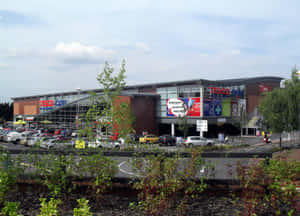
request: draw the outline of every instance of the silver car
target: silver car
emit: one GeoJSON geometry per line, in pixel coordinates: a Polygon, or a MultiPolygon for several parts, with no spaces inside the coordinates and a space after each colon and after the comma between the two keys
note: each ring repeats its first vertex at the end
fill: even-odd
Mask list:
{"type": "Polygon", "coordinates": [[[47,139],[41,142],[40,145],[41,148],[50,149],[55,148],[62,149],[60,148],[64,148],[67,146],[64,143],[57,139],[50,138],[48,139],[47,139]]]}
{"type": "Polygon", "coordinates": [[[97,138],[96,141],[92,141],[88,142],[88,147],[99,148],[103,148],[120,149],[122,145],[123,147],[124,145],[125,144],[117,141],[113,141],[109,139],[103,138],[103,137],[101,138],[97,138]]]}
{"type": "Polygon", "coordinates": [[[212,146],[214,143],[214,141],[210,139],[204,138],[206,137],[194,136],[188,136],[184,142],[184,145],[189,147],[194,146],[212,146]]]}

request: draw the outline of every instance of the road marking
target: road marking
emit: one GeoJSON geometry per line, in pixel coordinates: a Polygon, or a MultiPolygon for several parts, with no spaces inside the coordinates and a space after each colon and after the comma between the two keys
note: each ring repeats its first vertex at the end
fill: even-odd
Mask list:
{"type": "Polygon", "coordinates": [[[126,161],[121,162],[118,166],[120,171],[126,174],[137,177],[142,177],[142,176],[132,172],[127,171],[121,168],[121,166],[122,166],[126,163],[128,162],[126,161]]]}

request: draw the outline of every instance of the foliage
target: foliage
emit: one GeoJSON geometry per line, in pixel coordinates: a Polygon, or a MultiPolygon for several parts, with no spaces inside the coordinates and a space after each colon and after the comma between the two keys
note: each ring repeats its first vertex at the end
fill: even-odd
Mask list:
{"type": "Polygon", "coordinates": [[[5,200],[7,193],[15,187],[17,183],[17,179],[20,173],[20,169],[16,167],[13,160],[9,154],[8,153],[6,154],[1,154],[0,157],[0,161],[2,164],[1,168],[0,169],[0,203],[3,203],[5,200]]]}
{"type": "Polygon", "coordinates": [[[84,198],[80,199],[77,200],[79,207],[80,208],[74,208],[73,211],[73,215],[76,216],[92,216],[92,213],[90,211],[90,206],[89,208],[88,203],[89,201],[84,198]]]}
{"type": "Polygon", "coordinates": [[[119,137],[121,137],[125,140],[125,144],[126,143],[132,142],[131,138],[127,135],[130,134],[135,134],[135,130],[133,129],[133,125],[135,121],[135,118],[132,112],[129,102],[121,102],[123,103],[115,104],[115,106],[113,108],[113,121],[115,124],[115,131],[118,131],[119,135],[119,137]]]}
{"type": "Polygon", "coordinates": [[[50,153],[46,155],[40,155],[36,154],[32,155],[30,154],[24,156],[24,162],[21,164],[30,164],[30,166],[35,168],[33,175],[35,176],[36,180],[47,186],[50,192],[51,196],[56,197],[61,197],[66,192],[70,192],[72,189],[70,181],[66,178],[71,175],[71,170],[66,168],[73,162],[72,157],[67,157],[63,155],[57,155],[50,153]]]}
{"type": "Polygon", "coordinates": [[[118,169],[116,165],[116,161],[108,157],[105,157],[101,151],[100,151],[96,154],[89,156],[80,157],[78,161],[76,163],[70,164],[71,169],[73,169],[74,173],[76,173],[82,177],[86,175],[94,178],[93,187],[96,191],[96,195],[97,194],[101,195],[103,193],[112,186],[112,180],[115,175],[116,174],[118,169]]]}
{"type": "Polygon", "coordinates": [[[40,199],[41,203],[40,214],[37,216],[58,216],[59,214],[58,210],[57,209],[58,205],[61,204],[61,200],[57,200],[53,198],[52,197],[48,203],[45,198],[42,198],[40,199]]]}
{"type": "Polygon", "coordinates": [[[2,208],[1,215],[8,216],[23,216],[19,214],[18,215],[18,211],[20,204],[19,202],[5,202],[5,206],[2,208]]]}
{"type": "Polygon", "coordinates": [[[299,126],[298,113],[299,113],[300,85],[300,81],[296,74],[298,70],[295,67],[292,71],[291,80],[286,80],[284,89],[276,89],[266,94],[265,98],[259,106],[259,110],[263,117],[264,123],[274,132],[283,133],[281,132],[285,131],[289,132],[293,130],[297,130],[299,126]]]}
{"type": "Polygon", "coordinates": [[[296,189],[296,180],[300,175],[300,163],[295,161],[291,162],[280,158],[277,158],[270,160],[269,164],[265,161],[261,161],[254,163],[248,167],[244,166],[239,166],[238,171],[242,189],[241,197],[242,205],[248,215],[258,215],[267,213],[270,215],[286,215],[293,212],[291,215],[296,215],[300,213],[300,193],[296,189]]]}
{"type": "Polygon", "coordinates": [[[4,121],[11,121],[13,118],[13,103],[0,103],[0,123],[4,123],[4,121]]]}
{"type": "Polygon", "coordinates": [[[125,61],[123,60],[120,71],[117,75],[113,75],[114,70],[106,61],[104,67],[103,72],[98,75],[97,79],[99,83],[102,88],[102,94],[97,94],[93,92],[90,93],[91,95],[90,99],[91,103],[88,112],[84,115],[81,116],[80,121],[82,122],[83,128],[79,132],[80,135],[87,135],[90,140],[95,140],[98,133],[103,133],[103,129],[106,135],[110,134],[113,132],[118,132],[124,139],[126,134],[131,133],[135,133],[132,127],[135,119],[133,117],[130,106],[128,102],[122,102],[117,105],[113,106],[113,102],[118,100],[119,96],[126,85],[125,78],[125,61]],[[116,124],[119,128],[114,128],[116,124]]]}
{"type": "Polygon", "coordinates": [[[142,180],[134,182],[133,188],[139,191],[139,202],[130,204],[130,207],[143,211],[147,215],[165,215],[170,207],[177,205],[177,210],[179,215],[185,214],[188,199],[193,198],[199,193],[203,191],[206,187],[202,177],[200,183],[198,182],[196,177],[198,172],[204,163],[200,156],[200,152],[193,152],[191,158],[187,160],[182,167],[182,159],[177,154],[173,157],[166,157],[162,154],[152,155],[145,158],[137,157],[133,160],[133,166],[142,180]],[[180,200],[180,199],[182,193],[184,198],[180,200]]]}
{"type": "MultiPolygon", "coordinates": [[[[191,126],[192,125],[188,124],[188,120],[187,115],[179,115],[177,118],[178,129],[183,133],[183,138],[185,139],[187,137],[188,131],[191,126]]],[[[184,113],[186,113],[187,109],[185,104],[182,104],[183,112],[184,113]]]]}

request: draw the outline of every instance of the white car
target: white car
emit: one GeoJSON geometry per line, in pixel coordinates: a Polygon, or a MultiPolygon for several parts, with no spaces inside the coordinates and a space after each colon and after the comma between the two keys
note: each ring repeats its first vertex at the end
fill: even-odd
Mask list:
{"type": "Polygon", "coordinates": [[[112,148],[119,149],[125,144],[123,144],[120,142],[116,141],[112,141],[108,139],[96,139],[96,141],[89,141],[88,143],[88,147],[97,148],[112,148]]]}
{"type": "Polygon", "coordinates": [[[184,145],[189,147],[194,146],[212,146],[214,143],[214,141],[210,139],[204,138],[206,137],[194,136],[188,136],[184,142],[184,145]]]}
{"type": "Polygon", "coordinates": [[[20,144],[27,145],[28,138],[32,136],[34,133],[35,132],[29,131],[25,131],[21,133],[21,137],[20,144]]]}
{"type": "Polygon", "coordinates": [[[67,146],[64,143],[57,139],[53,138],[47,138],[41,142],[40,145],[41,148],[50,149],[54,148],[61,149],[65,148],[67,146]]]}
{"type": "Polygon", "coordinates": [[[21,133],[13,131],[13,132],[8,133],[6,139],[7,143],[8,142],[18,143],[21,139],[22,137],[21,133]]]}

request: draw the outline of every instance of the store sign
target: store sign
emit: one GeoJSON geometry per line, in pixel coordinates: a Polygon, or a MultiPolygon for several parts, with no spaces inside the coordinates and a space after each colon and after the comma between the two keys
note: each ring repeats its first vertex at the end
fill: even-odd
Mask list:
{"type": "Polygon", "coordinates": [[[28,121],[33,121],[34,119],[34,117],[32,116],[28,117],[24,117],[26,118],[23,120],[28,121]]]}
{"type": "Polygon", "coordinates": [[[167,102],[167,116],[183,117],[184,116],[195,116],[199,117],[201,113],[200,112],[201,109],[200,98],[175,98],[171,99],[168,99],[167,102]]]}
{"type": "Polygon", "coordinates": [[[230,95],[230,89],[228,88],[212,87],[207,87],[210,89],[210,93],[213,94],[219,94],[226,95],[230,95]]]}
{"type": "Polygon", "coordinates": [[[209,91],[211,95],[218,95],[231,96],[242,97],[244,96],[244,91],[239,89],[235,89],[220,87],[208,87],[209,91]]]}
{"type": "Polygon", "coordinates": [[[64,105],[67,104],[67,100],[41,100],[40,103],[40,110],[53,110],[55,107],[59,107],[64,105]]]}

